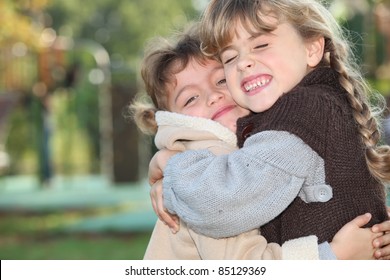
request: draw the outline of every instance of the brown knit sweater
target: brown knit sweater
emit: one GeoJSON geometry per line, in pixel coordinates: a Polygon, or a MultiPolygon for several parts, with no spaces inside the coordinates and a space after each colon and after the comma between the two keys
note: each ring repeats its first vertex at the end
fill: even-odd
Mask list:
{"type": "Polygon", "coordinates": [[[273,220],[261,228],[261,232],[269,242],[276,242],[281,244],[288,240],[302,236],[313,235],[318,236],[319,242],[331,241],[336,232],[346,223],[350,221],[358,215],[370,212],[373,217],[369,226],[387,219],[385,195],[384,186],[376,181],[370,174],[367,167],[364,154],[364,148],[357,130],[357,125],[352,115],[352,110],[348,103],[346,92],[340,85],[338,81],[337,73],[329,68],[319,68],[307,75],[299,85],[279,99],[268,111],[258,114],[254,114],[239,120],[237,129],[238,143],[241,148],[245,139],[258,132],[270,130],[287,131],[298,136],[322,157],[325,163],[326,183],[333,187],[333,198],[327,203],[306,203],[297,197],[286,210],[273,220]]]}

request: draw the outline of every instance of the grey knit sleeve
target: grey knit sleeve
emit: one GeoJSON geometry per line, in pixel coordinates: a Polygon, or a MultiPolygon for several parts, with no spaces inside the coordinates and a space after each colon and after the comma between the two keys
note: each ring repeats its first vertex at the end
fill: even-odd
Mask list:
{"type": "Polygon", "coordinates": [[[170,159],[164,172],[163,187],[165,205],[170,212],[175,213],[195,231],[201,234],[215,238],[234,236],[246,231],[259,227],[276,217],[290,204],[303,188],[308,187],[312,189],[312,184],[326,185],[324,181],[324,172],[317,171],[324,169],[323,160],[307,145],[299,138],[287,132],[267,131],[252,136],[247,140],[243,148],[227,155],[216,156],[206,150],[194,151],[188,151],[175,155],[170,159]]]}

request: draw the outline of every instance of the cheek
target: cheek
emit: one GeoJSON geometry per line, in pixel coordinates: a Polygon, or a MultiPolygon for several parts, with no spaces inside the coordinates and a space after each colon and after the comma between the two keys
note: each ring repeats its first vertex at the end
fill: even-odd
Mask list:
{"type": "Polygon", "coordinates": [[[191,116],[205,118],[209,119],[210,117],[209,112],[200,106],[194,106],[187,110],[186,115],[190,115],[191,116]]]}
{"type": "Polygon", "coordinates": [[[234,82],[235,78],[235,73],[237,72],[233,70],[232,67],[225,67],[224,70],[225,76],[227,83],[228,84],[234,82]]]}
{"type": "Polygon", "coordinates": [[[274,72],[274,78],[276,82],[277,80],[278,86],[284,93],[285,92],[289,91],[299,83],[303,78],[306,74],[306,65],[304,64],[296,64],[293,63],[289,64],[281,64],[276,75],[274,72]]]}
{"type": "Polygon", "coordinates": [[[231,90],[231,95],[233,102],[237,103],[237,105],[240,99],[241,99],[241,95],[239,91],[237,90],[233,90],[235,89],[231,90]]]}
{"type": "Polygon", "coordinates": [[[239,94],[241,90],[239,86],[238,82],[237,82],[233,79],[227,79],[226,85],[229,92],[229,94],[233,100],[234,100],[237,95],[239,95],[239,94]]]}

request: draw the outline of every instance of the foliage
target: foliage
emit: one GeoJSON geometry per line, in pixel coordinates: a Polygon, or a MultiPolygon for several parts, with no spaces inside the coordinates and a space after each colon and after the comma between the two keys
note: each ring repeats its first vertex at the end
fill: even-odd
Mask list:
{"type": "Polygon", "coordinates": [[[183,25],[189,19],[193,19],[198,15],[192,4],[192,1],[166,0],[165,1],[155,0],[135,0],[131,1],[125,0],[105,0],[83,1],[81,6],[79,0],[69,0],[65,1],[57,0],[52,0],[51,4],[47,10],[52,19],[52,26],[60,35],[93,40],[103,45],[112,56],[123,57],[126,63],[134,64],[141,53],[144,42],[149,38],[156,35],[165,35],[169,33],[172,28],[183,25]]]}
{"type": "Polygon", "coordinates": [[[39,11],[43,9],[47,4],[48,0],[33,0],[29,1],[23,0],[4,0],[0,2],[0,17],[2,20],[2,26],[0,29],[0,48],[17,42],[21,42],[30,47],[37,47],[40,34],[43,27],[39,22],[35,21],[34,17],[38,15],[39,11]]]}
{"type": "MultiPolygon", "coordinates": [[[[0,14],[3,24],[0,30],[0,94],[4,92],[16,92],[21,95],[24,107],[20,106],[15,110],[11,120],[10,133],[5,146],[13,161],[8,174],[27,173],[36,172],[38,162],[42,162],[42,155],[37,152],[42,132],[42,119],[37,118],[42,111],[32,108],[37,99],[36,83],[41,81],[40,70],[39,42],[43,37],[45,30],[58,39],[68,38],[70,42],[87,41],[100,44],[109,53],[112,88],[121,88],[130,100],[136,90],[138,67],[145,43],[154,36],[171,34],[172,30],[182,27],[187,21],[197,19],[200,11],[208,0],[83,0],[0,0],[0,14]]],[[[51,65],[46,72],[54,76],[56,84],[47,91],[53,98],[54,141],[53,158],[56,173],[71,174],[75,172],[99,172],[100,164],[100,153],[99,94],[98,85],[90,83],[88,75],[94,70],[95,62],[89,53],[79,54],[70,43],[62,65],[51,65]],[[73,72],[75,79],[71,81],[67,79],[73,72]]],[[[353,30],[356,52],[367,76],[372,79],[378,78],[377,67],[383,64],[385,51],[384,38],[377,32],[373,18],[373,8],[379,1],[367,0],[328,0],[329,7],[340,22],[349,30],[353,30]]],[[[381,93],[388,92],[388,81],[377,82],[381,93]]]]}

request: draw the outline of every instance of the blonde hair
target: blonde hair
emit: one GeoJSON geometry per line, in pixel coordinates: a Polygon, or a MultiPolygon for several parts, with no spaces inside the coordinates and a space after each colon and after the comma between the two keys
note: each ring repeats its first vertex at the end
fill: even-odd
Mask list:
{"type": "Polygon", "coordinates": [[[204,64],[208,58],[202,52],[200,48],[199,28],[198,23],[190,23],[183,31],[173,34],[170,38],[156,37],[151,40],[145,50],[145,54],[141,66],[141,74],[146,93],[135,99],[129,108],[135,122],[142,132],[149,134],[155,134],[157,130],[157,125],[154,118],[156,110],[168,110],[167,97],[170,86],[176,84],[175,75],[185,69],[185,68],[193,58],[199,63],[204,64]],[[147,96],[150,100],[146,101],[147,96]]]}
{"type": "MultiPolygon", "coordinates": [[[[390,181],[390,147],[386,145],[380,146],[378,143],[381,137],[379,129],[379,120],[375,117],[384,111],[377,103],[376,107],[370,104],[369,100],[375,93],[370,88],[360,72],[348,40],[341,27],[323,4],[314,0],[211,0],[202,17],[201,30],[202,50],[205,54],[218,57],[220,51],[230,43],[235,31],[233,27],[238,21],[247,29],[248,33],[255,35],[259,30],[270,32],[277,27],[261,20],[267,16],[276,17],[279,22],[289,22],[305,40],[314,38],[325,37],[325,50],[321,65],[333,68],[339,75],[339,81],[348,94],[348,99],[353,111],[353,115],[358,125],[359,134],[366,148],[365,153],[366,161],[371,174],[379,181],[390,181]]],[[[377,94],[376,100],[383,100],[383,97],[377,94]]]]}

